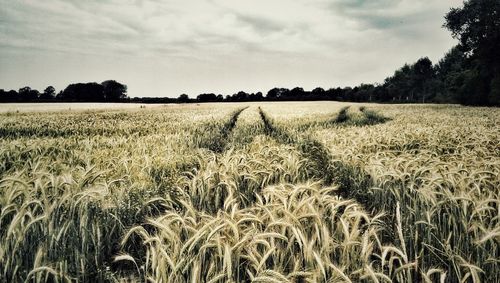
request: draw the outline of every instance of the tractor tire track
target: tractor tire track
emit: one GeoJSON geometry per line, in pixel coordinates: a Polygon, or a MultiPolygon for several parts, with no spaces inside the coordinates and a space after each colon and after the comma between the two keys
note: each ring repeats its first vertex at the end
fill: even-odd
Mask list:
{"type": "MultiPolygon", "coordinates": [[[[374,185],[372,177],[365,171],[361,168],[356,167],[339,160],[334,160],[329,150],[320,142],[314,139],[308,137],[294,136],[289,133],[277,125],[270,116],[259,107],[259,112],[264,124],[264,130],[265,134],[284,144],[294,145],[301,154],[310,162],[311,176],[314,179],[321,180],[324,186],[338,185],[338,193],[340,197],[354,199],[366,208],[373,209],[373,198],[368,189],[374,185]]],[[[338,116],[344,116],[348,108],[343,108],[338,116]]]]}
{"type": "Polygon", "coordinates": [[[202,137],[198,143],[198,147],[206,148],[216,153],[221,153],[225,151],[228,143],[228,139],[233,130],[235,126],[239,116],[244,110],[248,108],[248,106],[243,108],[238,109],[231,113],[229,118],[226,122],[221,125],[213,124],[209,124],[205,126],[207,127],[202,127],[201,132],[199,132],[195,135],[202,137]]]}
{"type": "Polygon", "coordinates": [[[315,127],[322,128],[329,128],[333,126],[342,126],[346,127],[351,126],[359,127],[367,125],[372,125],[381,124],[390,121],[391,119],[380,114],[373,110],[368,109],[364,106],[359,107],[359,114],[354,114],[349,112],[352,106],[346,106],[341,108],[337,114],[332,118],[321,121],[315,121],[299,125],[298,127],[300,131],[304,131],[315,127]]]}

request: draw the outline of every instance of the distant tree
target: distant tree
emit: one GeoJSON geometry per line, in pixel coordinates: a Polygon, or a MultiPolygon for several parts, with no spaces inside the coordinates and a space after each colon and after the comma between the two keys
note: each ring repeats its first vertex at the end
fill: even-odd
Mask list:
{"type": "MultiPolygon", "coordinates": [[[[417,97],[416,96],[415,100],[420,101],[420,99],[424,104],[427,98],[431,97],[429,93],[432,88],[433,80],[435,76],[433,65],[431,61],[428,57],[424,57],[419,59],[412,67],[413,71],[412,84],[413,82],[412,88],[415,90],[411,93],[416,93],[417,97]]],[[[411,100],[414,100],[413,96],[411,100]]]]}
{"type": "Polygon", "coordinates": [[[353,99],[358,102],[368,101],[372,101],[373,99],[373,95],[375,87],[371,84],[361,84],[358,88],[358,89],[357,93],[353,99]]]}
{"type": "Polygon", "coordinates": [[[19,101],[19,97],[18,92],[14,90],[6,91],[2,89],[0,89],[0,102],[14,102],[19,101]]]}
{"type": "Polygon", "coordinates": [[[280,94],[280,90],[277,88],[272,88],[274,89],[270,89],[267,94],[266,97],[269,100],[277,100],[275,99],[279,98],[280,94]]]}
{"type": "Polygon", "coordinates": [[[20,101],[26,101],[24,102],[31,101],[36,101],[38,98],[40,94],[39,91],[29,88],[31,87],[25,86],[27,87],[20,88],[18,94],[19,92],[19,97],[20,101]]]}
{"type": "Polygon", "coordinates": [[[103,82],[102,82],[104,99],[106,101],[119,101],[123,100],[127,98],[127,86],[113,80],[108,80],[103,82]]]}
{"type": "Polygon", "coordinates": [[[322,99],[327,99],[326,95],[326,91],[322,88],[321,87],[317,87],[311,91],[311,99],[317,100],[322,99]]]}
{"type": "Polygon", "coordinates": [[[383,84],[377,84],[373,92],[374,101],[383,102],[388,102],[392,99],[391,98],[387,89],[385,85],[383,84]]]}
{"type": "Polygon", "coordinates": [[[413,101],[414,95],[416,91],[414,87],[414,81],[413,66],[406,64],[399,69],[395,71],[394,75],[385,79],[384,84],[387,89],[390,96],[391,96],[393,101],[413,101]]]}
{"type": "Polygon", "coordinates": [[[94,82],[92,83],[81,83],[71,84],[64,89],[65,90],[56,97],[60,100],[67,101],[95,102],[100,102],[105,101],[104,92],[104,87],[100,84],[94,82]]]}
{"type": "Polygon", "coordinates": [[[262,92],[256,92],[258,93],[254,93],[250,94],[249,99],[251,101],[261,101],[263,100],[263,96],[262,92]]]}
{"type": "Polygon", "coordinates": [[[492,79],[492,80],[490,84],[490,93],[488,99],[490,104],[495,105],[500,105],[500,76],[498,75],[492,79]]]}
{"type": "Polygon", "coordinates": [[[249,99],[249,94],[244,91],[239,91],[239,92],[232,95],[232,101],[236,101],[241,102],[248,101],[249,99]]]}
{"type": "Polygon", "coordinates": [[[32,89],[30,93],[30,101],[34,101],[38,100],[41,95],[41,94],[38,90],[34,89],[32,89]]]}
{"type": "Polygon", "coordinates": [[[23,87],[18,90],[18,93],[24,95],[28,94],[31,90],[31,87],[27,86],[23,87]]]}
{"type": "Polygon", "coordinates": [[[197,96],[197,101],[202,102],[215,102],[217,100],[217,96],[213,93],[205,93],[197,96]]]}
{"type": "Polygon", "coordinates": [[[186,94],[182,94],[178,97],[177,101],[183,103],[189,102],[189,96],[186,94]]]}
{"type": "Polygon", "coordinates": [[[18,92],[14,90],[11,90],[7,92],[7,97],[11,99],[11,101],[17,101],[19,100],[19,96],[18,92]]]}
{"type": "Polygon", "coordinates": [[[7,93],[4,89],[0,89],[0,102],[11,102],[11,101],[8,96],[8,91],[7,93]]]}
{"type": "Polygon", "coordinates": [[[336,100],[336,101],[340,100],[343,94],[343,92],[342,88],[338,87],[336,88],[331,88],[325,91],[325,98],[329,100],[336,100]]]}
{"type": "Polygon", "coordinates": [[[343,101],[349,101],[349,97],[353,90],[353,88],[351,87],[345,87],[336,91],[338,91],[338,100],[343,101]]]}
{"type": "Polygon", "coordinates": [[[261,93],[260,91],[256,93],[255,96],[257,101],[259,101],[263,100],[264,97],[262,91],[261,93]]]}
{"type": "Polygon", "coordinates": [[[288,98],[288,94],[290,91],[289,89],[285,88],[274,88],[270,90],[269,90],[266,96],[267,99],[270,100],[285,100],[288,98]]]}
{"type": "Polygon", "coordinates": [[[286,94],[287,98],[291,100],[307,100],[306,94],[303,88],[299,87],[295,87],[286,94]]]}
{"type": "Polygon", "coordinates": [[[40,99],[47,100],[54,99],[55,97],[56,91],[54,87],[52,86],[48,86],[40,96],[40,99]]]}
{"type": "Polygon", "coordinates": [[[325,93],[325,90],[323,88],[319,87],[316,88],[311,91],[311,92],[315,94],[321,94],[325,93]]]}
{"type": "Polygon", "coordinates": [[[128,99],[128,101],[136,103],[157,103],[155,104],[163,103],[161,104],[168,103],[174,103],[179,101],[175,98],[163,97],[135,97],[133,98],[128,99]]]}
{"type": "Polygon", "coordinates": [[[358,92],[360,88],[359,86],[355,86],[354,88],[348,87],[344,88],[344,100],[347,101],[358,101],[357,97],[356,97],[358,92]]]}
{"type": "Polygon", "coordinates": [[[446,54],[435,66],[436,75],[439,85],[436,92],[436,102],[459,102],[459,93],[463,86],[464,80],[464,73],[467,67],[467,58],[465,53],[457,46],[456,46],[446,53],[446,54]]]}
{"type": "Polygon", "coordinates": [[[221,102],[225,99],[224,98],[222,94],[218,94],[216,97],[216,101],[221,102]]]}

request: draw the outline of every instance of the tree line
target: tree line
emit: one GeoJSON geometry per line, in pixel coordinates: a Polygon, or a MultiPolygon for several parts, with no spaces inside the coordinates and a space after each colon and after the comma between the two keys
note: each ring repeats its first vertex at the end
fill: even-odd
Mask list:
{"type": "Polygon", "coordinates": [[[121,102],[127,100],[127,86],[114,80],[107,80],[99,84],[95,82],[70,84],[63,90],[56,94],[56,90],[53,86],[49,86],[42,92],[27,86],[21,88],[17,91],[13,90],[7,91],[0,89],[0,102],[121,102]]]}
{"type": "Polygon", "coordinates": [[[325,89],[319,87],[309,91],[299,87],[291,88],[273,88],[264,95],[262,92],[252,93],[241,91],[225,97],[221,94],[203,93],[193,99],[182,93],[178,98],[156,97],[127,98],[127,86],[111,80],[100,83],[84,83],[72,84],[56,95],[53,87],[49,86],[41,93],[28,87],[9,91],[0,90],[0,102],[49,101],[78,101],[101,102],[111,101],[151,103],[181,103],[198,102],[286,101],[331,100],[357,102],[422,103],[460,103],[466,105],[500,105],[500,0],[469,0],[460,8],[453,8],[446,14],[444,25],[460,43],[454,47],[438,62],[434,65],[429,58],[423,57],[411,64],[406,64],[397,70],[380,84],[363,84],[353,87],[340,87],[325,89]]]}

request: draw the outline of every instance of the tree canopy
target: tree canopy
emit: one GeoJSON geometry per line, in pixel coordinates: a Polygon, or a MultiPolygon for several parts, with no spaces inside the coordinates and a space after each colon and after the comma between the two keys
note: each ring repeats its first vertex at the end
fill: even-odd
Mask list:
{"type": "Polygon", "coordinates": [[[101,83],[101,84],[103,88],[103,99],[106,101],[111,101],[115,102],[120,101],[126,98],[127,96],[127,86],[118,82],[114,80],[108,80],[101,83]]]}
{"type": "Polygon", "coordinates": [[[458,90],[458,97],[461,103],[465,104],[486,105],[500,105],[500,1],[496,0],[470,0],[464,2],[463,7],[451,9],[445,16],[446,22],[444,26],[449,29],[454,37],[460,41],[458,48],[466,54],[466,60],[468,64],[460,74],[460,78],[461,84],[458,90]]]}

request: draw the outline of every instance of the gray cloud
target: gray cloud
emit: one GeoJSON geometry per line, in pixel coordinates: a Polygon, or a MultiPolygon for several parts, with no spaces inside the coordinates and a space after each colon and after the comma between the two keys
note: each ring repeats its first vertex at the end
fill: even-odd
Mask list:
{"type": "Polygon", "coordinates": [[[251,26],[254,30],[263,35],[267,35],[280,32],[284,30],[285,30],[286,27],[270,19],[248,15],[241,14],[237,14],[238,19],[242,22],[251,26]]]}
{"type": "Polygon", "coordinates": [[[264,0],[242,1],[228,0],[180,1],[140,0],[91,0],[87,1],[71,0],[0,0],[0,88],[18,88],[26,84],[39,88],[52,84],[61,88],[72,82],[88,80],[121,79],[128,84],[131,96],[163,95],[176,96],[183,91],[191,94],[208,91],[228,93],[242,89],[250,91],[263,90],[275,86],[292,87],[298,85],[308,88],[319,86],[327,87],[381,81],[395,69],[405,63],[426,55],[436,60],[455,43],[447,32],[441,28],[444,14],[450,7],[460,5],[460,0],[439,1],[429,0],[264,0]],[[158,87],[166,91],[159,94],[158,87]]]}

